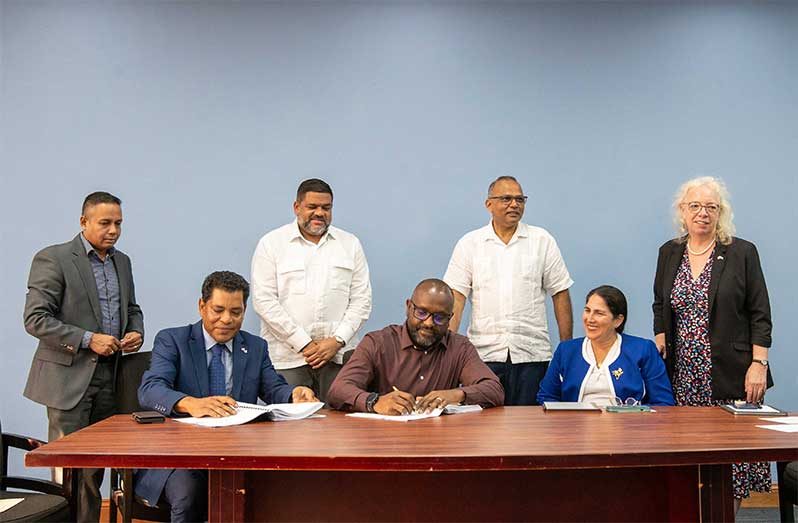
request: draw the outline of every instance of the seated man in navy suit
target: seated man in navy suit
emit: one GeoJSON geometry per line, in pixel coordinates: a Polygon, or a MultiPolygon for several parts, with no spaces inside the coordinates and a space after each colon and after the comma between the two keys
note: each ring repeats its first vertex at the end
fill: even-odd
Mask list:
{"type": "MultiPolygon", "coordinates": [[[[161,330],[155,338],[150,369],[144,374],[138,393],[140,405],[168,415],[201,417],[205,416],[220,417],[235,413],[236,400],[255,403],[258,397],[267,403],[278,403],[318,401],[311,389],[300,386],[292,388],[275,370],[270,360],[266,340],[240,330],[244,317],[249,290],[249,283],[237,273],[221,271],[210,274],[203,283],[199,309],[201,321],[192,325],[161,330]]],[[[137,471],[135,477],[135,494],[153,507],[161,498],[170,504],[172,521],[204,521],[207,513],[207,473],[203,470],[179,470],[156,469],[137,471]]]]}

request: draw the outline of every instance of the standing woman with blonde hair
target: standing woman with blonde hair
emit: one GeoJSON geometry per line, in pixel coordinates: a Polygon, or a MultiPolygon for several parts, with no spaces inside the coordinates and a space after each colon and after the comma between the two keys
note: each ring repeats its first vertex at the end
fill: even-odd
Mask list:
{"type": "MultiPolygon", "coordinates": [[[[753,243],[734,237],[733,215],[727,190],[722,181],[711,177],[702,177],[685,182],[678,191],[674,203],[674,215],[679,235],[660,247],[654,285],[654,323],[655,343],[663,356],[672,382],[677,405],[698,406],[718,405],[737,400],[762,402],[767,387],[773,386],[768,360],[772,326],[769,298],[757,250],[753,243]]],[[[741,500],[753,491],[769,491],[771,484],[769,463],[738,463],[733,466],[733,481],[736,511],[741,500]]]]}

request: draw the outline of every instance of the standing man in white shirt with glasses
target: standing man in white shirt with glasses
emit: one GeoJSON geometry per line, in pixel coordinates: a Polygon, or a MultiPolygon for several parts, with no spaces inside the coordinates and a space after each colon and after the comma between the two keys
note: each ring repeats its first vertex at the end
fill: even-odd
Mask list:
{"type": "Polygon", "coordinates": [[[293,207],[296,220],[268,233],[259,241],[252,259],[252,296],[254,309],[261,318],[261,336],[268,341],[270,354],[274,366],[290,385],[310,387],[321,401],[325,401],[328,389],[341,367],[344,348],[356,346],[355,336],[370,315],[372,300],[368,265],[360,241],[353,235],[330,225],[332,220],[333,195],[331,187],[321,179],[307,179],[300,184],[293,207]]]}
{"type": "Polygon", "coordinates": [[[551,294],[561,342],[572,338],[573,323],[571,302],[568,290],[573,283],[554,238],[545,229],[521,223],[527,199],[518,181],[512,176],[501,176],[491,183],[485,204],[492,217],[490,224],[465,235],[456,245],[443,280],[454,290],[455,300],[454,313],[449,328],[456,333],[460,324],[466,299],[471,295],[472,307],[468,336],[477,349],[481,358],[499,378],[505,390],[505,405],[535,405],[538,389],[553,354],[548,332],[545,300],[546,294],[551,294]]]}

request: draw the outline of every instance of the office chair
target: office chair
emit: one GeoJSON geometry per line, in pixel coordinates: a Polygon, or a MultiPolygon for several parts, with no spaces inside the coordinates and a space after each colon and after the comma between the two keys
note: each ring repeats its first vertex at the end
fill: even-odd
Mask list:
{"type": "MultiPolygon", "coordinates": [[[[121,511],[123,523],[129,523],[134,519],[164,522],[170,521],[170,515],[171,507],[162,503],[155,507],[147,506],[142,500],[136,499],[134,492],[133,469],[111,469],[110,480],[110,523],[117,523],[117,511],[121,511]]],[[[115,398],[118,414],[129,414],[133,412],[144,410],[138,402],[137,391],[144,373],[149,367],[152,352],[139,352],[120,356],[118,364],[115,388],[115,398]]]]}
{"type": "Polygon", "coordinates": [[[791,462],[777,462],[777,472],[779,491],[779,502],[781,521],[784,522],[794,523],[795,519],[794,512],[794,505],[798,505],[798,461],[791,462]]]}
{"type": "Polygon", "coordinates": [[[8,454],[9,448],[15,448],[24,451],[30,451],[45,444],[45,442],[32,438],[3,432],[0,423],[0,439],[2,446],[2,452],[0,456],[0,500],[17,499],[23,499],[18,504],[0,514],[0,521],[5,523],[30,522],[60,522],[75,521],[75,508],[72,496],[72,477],[70,469],[64,469],[63,486],[51,481],[27,477],[13,476],[8,476],[8,454]],[[8,491],[9,488],[14,489],[22,489],[25,491],[8,491]]]}

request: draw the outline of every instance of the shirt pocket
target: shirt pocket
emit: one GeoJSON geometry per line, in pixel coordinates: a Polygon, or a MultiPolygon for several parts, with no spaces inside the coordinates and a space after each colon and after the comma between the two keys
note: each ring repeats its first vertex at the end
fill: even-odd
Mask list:
{"type": "Polygon", "coordinates": [[[515,269],[516,277],[514,277],[514,311],[519,314],[526,317],[531,317],[538,313],[539,309],[539,302],[543,299],[542,288],[542,269],[537,262],[536,257],[529,255],[521,255],[518,260],[518,264],[515,269]]]}
{"type": "Polygon", "coordinates": [[[531,255],[523,255],[519,257],[519,264],[516,269],[520,277],[521,283],[525,288],[527,290],[537,292],[542,286],[542,269],[536,261],[536,257],[531,255]]]}
{"type": "Polygon", "coordinates": [[[354,267],[354,263],[352,260],[341,258],[333,258],[331,262],[329,278],[329,286],[331,291],[349,292],[353,276],[354,267]]]}
{"type": "Polygon", "coordinates": [[[294,294],[304,294],[306,291],[306,272],[304,264],[300,261],[286,261],[277,264],[277,284],[278,296],[294,294]]]}
{"type": "Polygon", "coordinates": [[[472,281],[472,289],[475,293],[481,290],[488,290],[488,288],[495,288],[497,284],[495,271],[493,261],[490,257],[485,256],[483,257],[476,257],[473,262],[472,281]]]}

